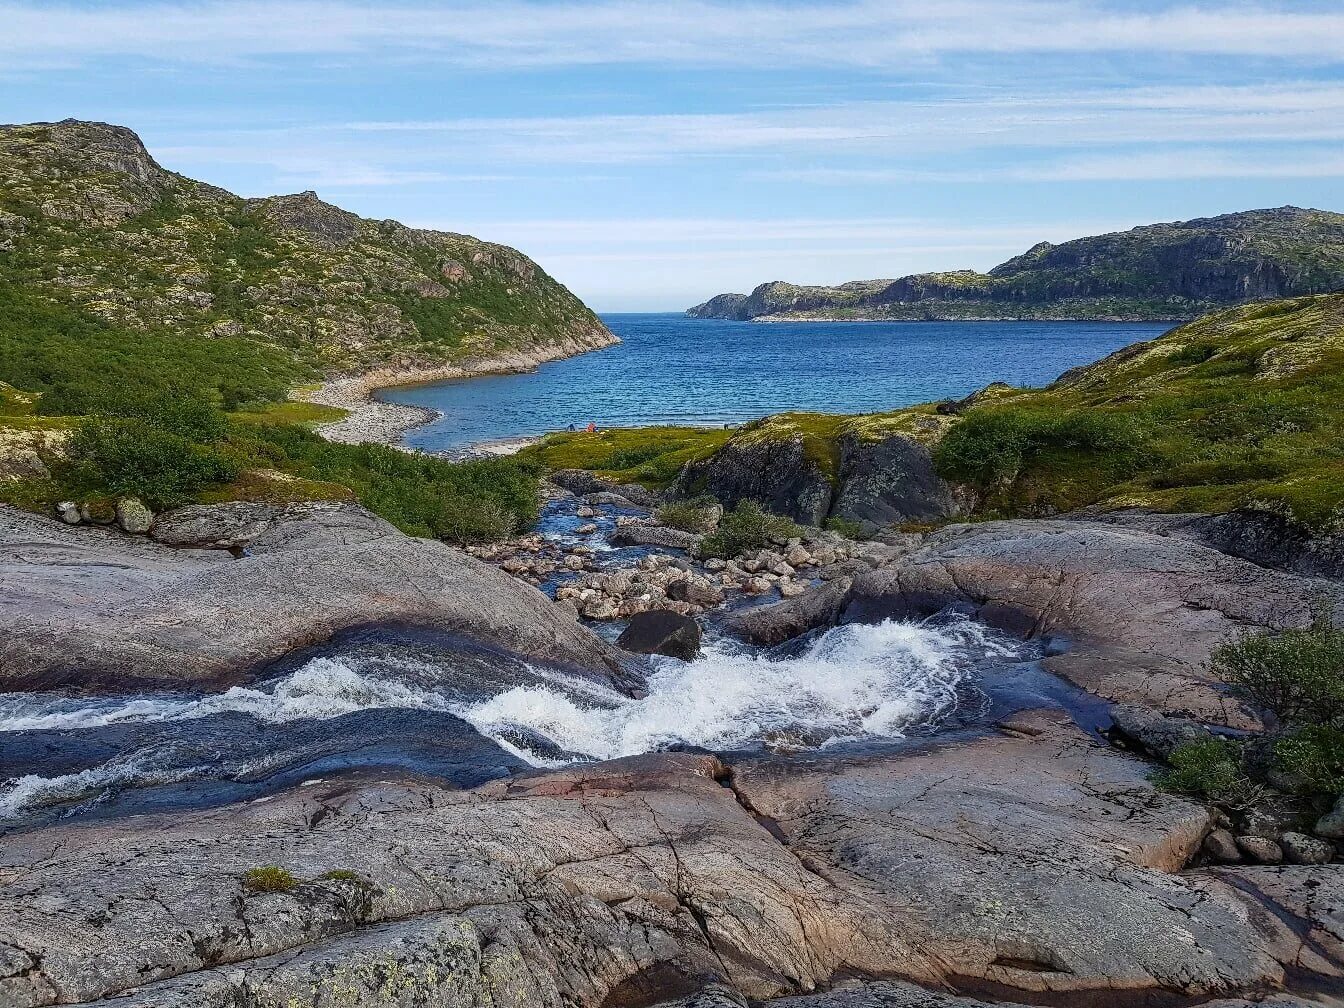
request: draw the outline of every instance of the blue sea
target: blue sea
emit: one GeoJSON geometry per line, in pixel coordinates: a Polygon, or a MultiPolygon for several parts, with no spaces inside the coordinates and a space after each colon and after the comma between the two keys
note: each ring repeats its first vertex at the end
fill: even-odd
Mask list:
{"type": "Polygon", "coordinates": [[[854,413],[882,411],[931,400],[963,396],[997,380],[1021,386],[1043,386],[1074,366],[1092,362],[1128,344],[1156,337],[1171,327],[1168,323],[1048,322],[818,322],[758,323],[696,319],[670,314],[611,314],[602,318],[623,344],[575,358],[545,364],[536,373],[475,378],[380,392],[379,399],[437,409],[442,418],[407,435],[407,443],[422,450],[452,452],[483,442],[545,433],[591,422],[603,427],[661,424],[730,425],[789,410],[854,413]]]}

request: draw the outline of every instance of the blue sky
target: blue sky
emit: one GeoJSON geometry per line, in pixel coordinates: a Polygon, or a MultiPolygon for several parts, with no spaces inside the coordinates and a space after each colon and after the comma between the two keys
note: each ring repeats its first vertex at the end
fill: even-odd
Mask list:
{"type": "Polygon", "coordinates": [[[0,122],[87,118],[131,125],[165,166],[249,196],[310,189],[361,214],[468,233],[518,246],[599,310],[669,310],[772,279],[828,283],[958,267],[987,268],[1036,242],[1287,202],[1344,211],[1344,3],[1167,3],[1144,0],[856,0],[852,2],[561,0],[205,3],[163,2],[12,3],[0,2],[0,122]]]}

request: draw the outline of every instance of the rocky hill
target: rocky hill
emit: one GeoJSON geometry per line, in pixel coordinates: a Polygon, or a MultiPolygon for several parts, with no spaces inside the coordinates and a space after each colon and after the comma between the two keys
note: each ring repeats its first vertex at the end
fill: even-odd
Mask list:
{"type": "Polygon", "coordinates": [[[132,331],[247,339],[288,349],[313,360],[323,370],[361,370],[391,364],[414,366],[563,346],[559,355],[616,341],[585,305],[523,254],[462,235],[409,228],[397,222],[368,220],[324,202],[313,192],[249,200],[162,168],[129,128],[67,120],[60,123],[0,126],[0,282],[132,331]]]}
{"type": "Polygon", "coordinates": [[[693,317],[744,320],[816,319],[899,320],[1014,319],[1188,319],[1215,309],[1259,299],[1326,293],[1344,289],[1344,215],[1317,210],[1283,207],[1145,227],[1053,245],[1044,242],[983,274],[972,270],[920,274],[899,279],[855,282],[835,287],[795,285],[778,281],[759,286],[749,294],[721,294],[687,311],[693,317]]]}

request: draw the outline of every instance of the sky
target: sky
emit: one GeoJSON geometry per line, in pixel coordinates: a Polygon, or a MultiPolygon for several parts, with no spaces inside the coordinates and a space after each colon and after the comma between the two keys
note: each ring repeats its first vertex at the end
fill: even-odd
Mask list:
{"type": "Polygon", "coordinates": [[[679,0],[541,0],[174,2],[0,2],[0,123],[92,118],[132,127],[163,166],[250,197],[307,190],[363,215],[470,234],[519,247],[599,311],[677,311],[719,292],[749,290],[760,282],[834,283],[951,268],[986,269],[1036,243],[1238,210],[1292,204],[1344,211],[1344,3],[1117,0],[679,0]]]}

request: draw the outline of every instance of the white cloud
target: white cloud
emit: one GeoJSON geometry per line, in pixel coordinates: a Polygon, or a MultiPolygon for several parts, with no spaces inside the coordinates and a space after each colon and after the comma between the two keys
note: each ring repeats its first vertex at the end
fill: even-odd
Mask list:
{"type": "Polygon", "coordinates": [[[670,5],[636,0],[572,0],[568,2],[459,0],[448,4],[290,1],[183,4],[155,1],[91,5],[28,1],[0,3],[0,53],[13,63],[67,65],[88,57],[130,56],[158,62],[219,63],[278,55],[381,54],[482,67],[624,64],[843,66],[885,67],[899,61],[945,54],[1026,52],[1157,52],[1256,56],[1334,61],[1344,58],[1344,14],[1332,3],[1288,8],[1275,4],[1200,6],[1173,4],[1150,12],[1103,0],[866,0],[836,3],[695,0],[670,5]]]}

